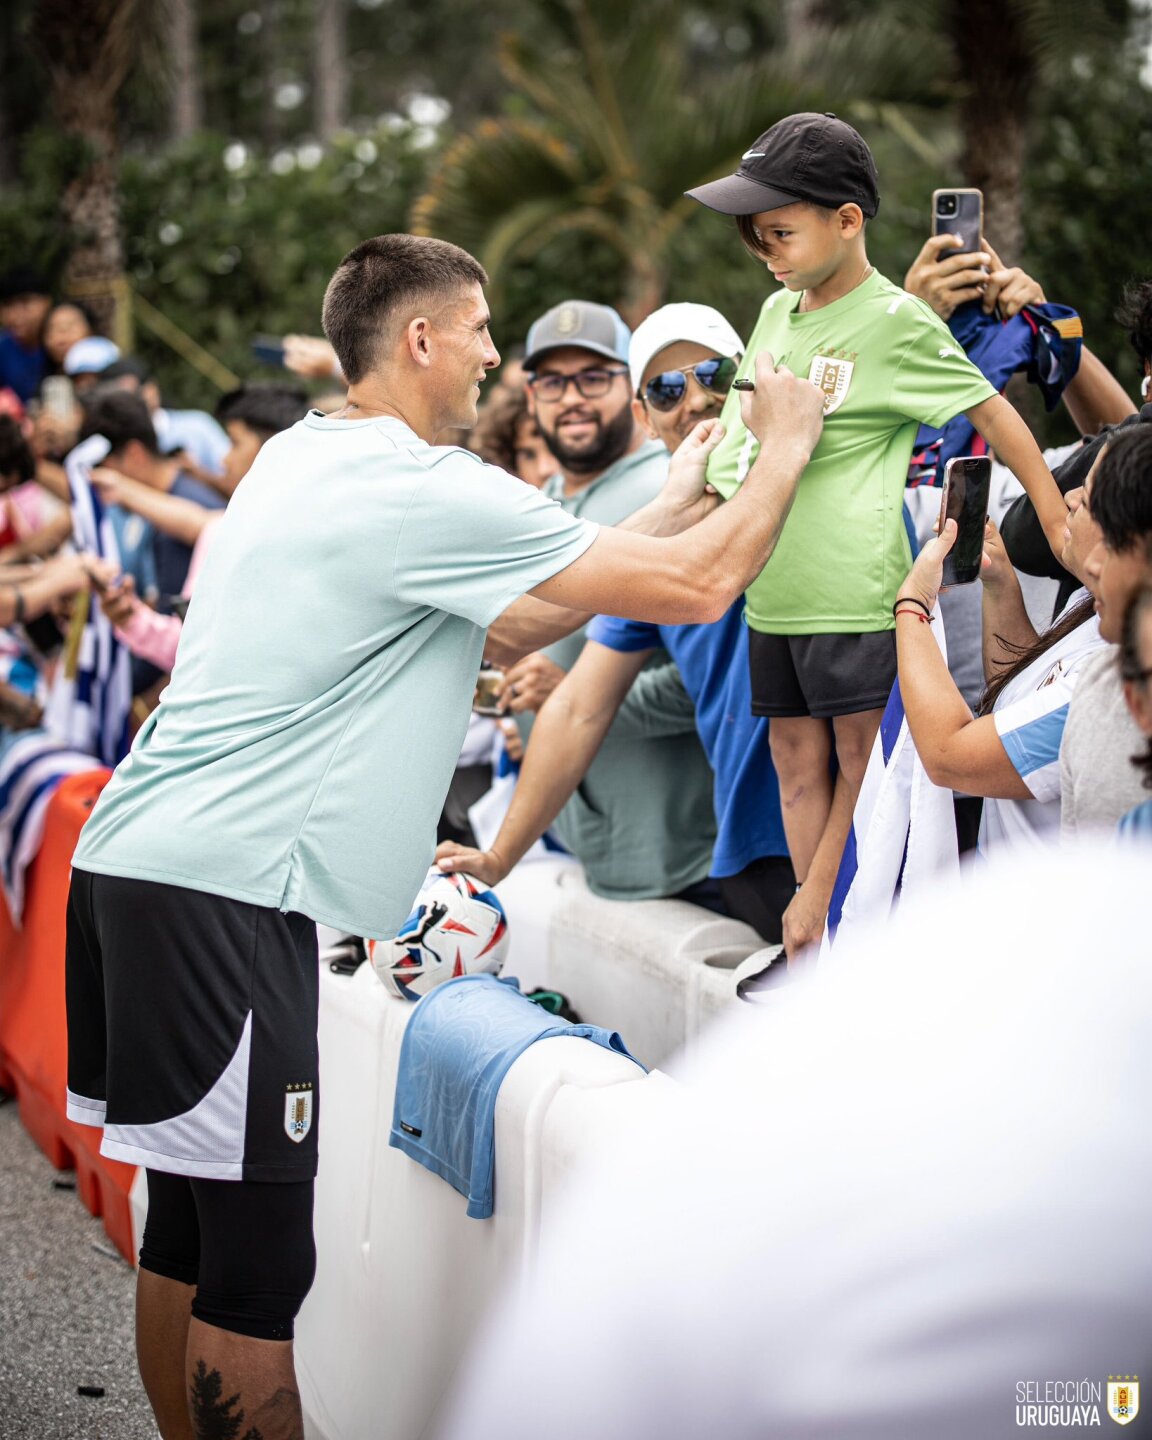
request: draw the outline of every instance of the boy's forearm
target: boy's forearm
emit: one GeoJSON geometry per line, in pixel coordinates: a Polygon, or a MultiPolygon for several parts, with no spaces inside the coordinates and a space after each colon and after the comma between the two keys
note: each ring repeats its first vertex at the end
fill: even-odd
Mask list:
{"type": "Polygon", "coordinates": [[[968,418],[990,447],[1020,482],[1031,500],[1053,553],[1059,558],[1062,551],[1067,508],[1056,484],[1028,427],[1012,406],[1000,396],[994,396],[966,412],[968,418]]]}

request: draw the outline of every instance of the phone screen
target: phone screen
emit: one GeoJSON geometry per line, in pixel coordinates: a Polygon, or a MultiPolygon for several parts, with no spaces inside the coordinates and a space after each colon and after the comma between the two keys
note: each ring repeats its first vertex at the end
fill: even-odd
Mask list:
{"type": "Polygon", "coordinates": [[[980,575],[991,479],[991,461],[986,457],[960,457],[949,461],[946,467],[940,518],[941,529],[948,518],[956,521],[959,530],[955,543],[944,561],[942,584],[946,586],[971,583],[980,575]]]}

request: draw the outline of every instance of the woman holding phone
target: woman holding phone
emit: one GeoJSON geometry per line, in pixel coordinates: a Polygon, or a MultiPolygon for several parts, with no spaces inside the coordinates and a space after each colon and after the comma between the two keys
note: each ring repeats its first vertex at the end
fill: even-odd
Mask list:
{"type": "Polygon", "coordinates": [[[1060,829],[1060,743],[1072,689],[1083,661],[1103,646],[1092,595],[1085,586],[1101,536],[1085,502],[1093,476],[1083,489],[1071,493],[1062,562],[1082,583],[1051,627],[1038,636],[1027,617],[1018,580],[993,524],[988,522],[982,569],[985,693],[975,717],[954,682],[931,630],[946,557],[956,541],[957,523],[949,518],[940,535],[925,545],[900,589],[895,603],[898,677],[910,732],[928,776],[935,784],[985,799],[978,848],[986,854],[1006,845],[1033,844],[1055,839],[1060,829]]]}

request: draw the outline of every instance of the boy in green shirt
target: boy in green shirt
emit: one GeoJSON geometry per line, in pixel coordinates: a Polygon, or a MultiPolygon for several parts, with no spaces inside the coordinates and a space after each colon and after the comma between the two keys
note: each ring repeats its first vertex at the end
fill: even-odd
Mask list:
{"type": "MultiPolygon", "coordinates": [[[[945,325],[924,304],[875,272],[866,255],[865,228],[880,206],[874,159],[859,133],[832,115],[797,114],[778,122],[745,153],[736,174],[687,192],[713,210],[735,217],[743,244],[781,286],[766,299],[739,374],[750,377],[756,355],[766,350],[792,372],[809,377],[825,394],[825,429],[803,475],[775,553],[746,594],[754,713],[771,717],[771,739],[792,859],[801,887],[784,920],[789,955],[819,938],[859,786],[896,670],[893,601],[912,560],[901,513],[908,464],[919,424],[941,425],[961,411],[1025,486],[1055,550],[1061,546],[1066,508],[1027,426],[966,357],[945,325]],[[839,762],[835,786],[829,759],[839,762]]],[[[709,460],[708,480],[726,498],[741,485],[757,453],[757,442],[740,422],[738,394],[733,390],[720,417],[727,433],[709,460]]]]}

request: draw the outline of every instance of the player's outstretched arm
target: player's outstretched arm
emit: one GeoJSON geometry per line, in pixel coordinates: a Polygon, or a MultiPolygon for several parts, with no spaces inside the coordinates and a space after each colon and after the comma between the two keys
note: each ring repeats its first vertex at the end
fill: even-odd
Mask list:
{"type": "Polygon", "coordinates": [[[570,672],[546,701],[536,719],[509,810],[491,848],[483,851],[443,841],[436,851],[436,862],[442,870],[471,873],[491,885],[498,884],[551,824],[586,773],[626,694],[651,653],[647,650],[624,653],[589,641],[570,672]]]}
{"type": "Polygon", "coordinates": [[[535,597],[557,605],[663,624],[710,623],[719,619],[766,565],[788,513],[798,482],[822,431],[822,394],[808,381],[776,367],[767,352],[756,360],[755,391],[740,394],[743,421],[761,442],[760,452],[742,487],[733,498],[684,533],[671,538],[656,538],[605,527],[585,554],[531,592],[535,597]]]}
{"type": "MultiPolygon", "coordinates": [[[[697,424],[671,457],[667,482],[657,497],[615,528],[646,535],[665,536],[677,535],[709,515],[719,503],[719,496],[706,484],[707,459],[725,433],[718,420],[712,418],[697,424]]],[[[543,603],[527,594],[512,604],[490,627],[484,652],[493,663],[509,668],[531,652],[544,648],[587,624],[594,612],[543,603]]]]}

